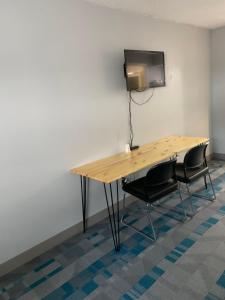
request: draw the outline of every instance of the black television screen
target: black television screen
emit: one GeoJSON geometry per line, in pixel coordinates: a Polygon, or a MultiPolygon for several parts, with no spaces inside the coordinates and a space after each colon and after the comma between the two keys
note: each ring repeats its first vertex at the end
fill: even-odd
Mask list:
{"type": "Polygon", "coordinates": [[[130,91],[135,90],[140,91],[144,90],[148,88],[159,87],[165,86],[165,69],[164,56],[164,52],[154,51],[129,50],[126,49],[124,50],[125,62],[124,66],[125,70],[125,74],[127,86],[127,90],[130,91]]]}

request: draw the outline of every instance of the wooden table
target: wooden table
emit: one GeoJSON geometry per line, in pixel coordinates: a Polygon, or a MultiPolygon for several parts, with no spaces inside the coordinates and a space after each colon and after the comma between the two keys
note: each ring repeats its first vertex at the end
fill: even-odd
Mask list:
{"type": "Polygon", "coordinates": [[[124,152],[83,165],[72,169],[72,173],[80,175],[82,203],[83,219],[83,230],[86,231],[86,214],[87,192],[87,178],[93,179],[102,183],[103,183],[109,217],[115,249],[117,252],[120,246],[119,225],[119,200],[118,181],[123,178],[131,174],[156,164],[164,160],[169,159],[177,155],[181,152],[186,151],[198,145],[209,142],[209,138],[199,137],[177,136],[171,136],[140,146],[138,149],[128,153],[124,152]],[[112,184],[115,183],[116,188],[113,194],[112,184]],[[114,204],[114,194],[116,194],[116,208],[114,204]],[[109,200],[111,200],[111,204],[110,206],[109,200]],[[106,189],[108,184],[108,190],[106,189]],[[111,211],[109,210],[111,205],[111,211]]]}

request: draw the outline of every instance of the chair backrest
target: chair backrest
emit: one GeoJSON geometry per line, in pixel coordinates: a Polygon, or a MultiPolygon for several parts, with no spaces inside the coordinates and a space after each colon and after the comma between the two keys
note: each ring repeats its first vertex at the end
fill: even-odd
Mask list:
{"type": "Polygon", "coordinates": [[[172,179],[176,181],[176,172],[175,174],[176,159],[172,159],[172,160],[161,163],[150,169],[147,173],[145,179],[145,184],[149,186],[157,186],[165,184],[170,180],[172,179]]]}
{"type": "Polygon", "coordinates": [[[184,167],[187,169],[191,169],[200,167],[206,164],[206,149],[208,145],[209,144],[204,144],[195,147],[189,150],[186,154],[184,160],[184,167]]]}

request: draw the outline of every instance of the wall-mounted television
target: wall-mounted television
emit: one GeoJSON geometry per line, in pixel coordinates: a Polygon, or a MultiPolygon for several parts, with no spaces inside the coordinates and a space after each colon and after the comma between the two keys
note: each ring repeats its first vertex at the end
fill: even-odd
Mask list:
{"type": "Polygon", "coordinates": [[[139,91],[145,90],[145,89],[157,87],[161,87],[165,86],[165,67],[164,52],[157,51],[153,51],[131,50],[125,49],[124,54],[125,60],[124,69],[126,80],[127,90],[130,91],[134,90],[139,91]]]}

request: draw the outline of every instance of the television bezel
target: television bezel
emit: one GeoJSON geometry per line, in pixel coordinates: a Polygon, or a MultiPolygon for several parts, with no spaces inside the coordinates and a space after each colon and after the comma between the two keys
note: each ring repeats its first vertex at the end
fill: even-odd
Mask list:
{"type": "Polygon", "coordinates": [[[163,67],[163,72],[164,80],[162,84],[154,84],[150,86],[145,89],[146,90],[151,88],[164,87],[166,86],[165,67],[165,56],[164,51],[154,51],[142,50],[124,49],[124,60],[125,58],[124,67],[124,75],[126,79],[126,83],[127,91],[139,91],[135,89],[129,89],[128,84],[127,66],[126,57],[126,52],[130,51],[133,52],[147,54],[151,54],[155,53],[160,54],[162,55],[163,67]]]}

